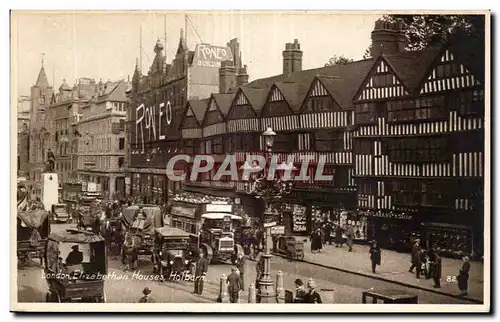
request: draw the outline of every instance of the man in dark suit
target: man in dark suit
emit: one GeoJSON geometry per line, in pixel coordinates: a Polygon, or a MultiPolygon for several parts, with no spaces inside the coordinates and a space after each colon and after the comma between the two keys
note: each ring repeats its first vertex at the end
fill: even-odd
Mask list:
{"type": "Polygon", "coordinates": [[[208,268],[209,262],[208,264],[208,259],[204,258],[203,253],[200,252],[199,257],[199,258],[196,262],[194,286],[194,294],[196,294],[201,295],[203,291],[204,281],[208,268]]]}
{"type": "Polygon", "coordinates": [[[79,246],[77,245],[71,246],[72,250],[68,255],[66,259],[66,265],[69,266],[81,264],[83,261],[83,254],[80,250],[79,252],[79,246]]]}
{"type": "Polygon", "coordinates": [[[246,260],[242,253],[238,253],[238,257],[236,261],[236,266],[238,269],[240,274],[241,282],[241,286],[244,291],[245,286],[244,279],[245,266],[246,260]]]}
{"type": "Polygon", "coordinates": [[[419,262],[420,253],[421,249],[420,245],[420,241],[419,239],[415,239],[415,241],[412,247],[411,258],[411,266],[409,270],[409,272],[413,273],[413,269],[416,268],[417,270],[417,276],[421,275],[420,274],[420,266],[416,264],[419,262]]]}
{"type": "Polygon", "coordinates": [[[230,301],[230,303],[238,303],[239,299],[239,293],[242,288],[241,278],[239,273],[236,267],[232,267],[232,272],[227,278],[228,290],[230,301]]]}

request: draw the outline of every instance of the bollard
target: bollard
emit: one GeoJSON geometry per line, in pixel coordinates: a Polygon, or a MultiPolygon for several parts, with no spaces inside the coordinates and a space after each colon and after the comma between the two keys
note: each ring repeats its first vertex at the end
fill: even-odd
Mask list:
{"type": "Polygon", "coordinates": [[[276,291],[277,303],[284,303],[285,297],[285,293],[283,277],[283,272],[280,270],[278,270],[276,276],[276,291]]]}
{"type": "Polygon", "coordinates": [[[228,302],[227,283],[227,278],[225,274],[222,274],[220,278],[220,283],[219,302],[224,303],[228,303],[229,301],[228,302]]]}
{"type": "Polygon", "coordinates": [[[256,303],[256,291],[255,286],[252,282],[249,287],[248,298],[248,303],[256,303]]]}

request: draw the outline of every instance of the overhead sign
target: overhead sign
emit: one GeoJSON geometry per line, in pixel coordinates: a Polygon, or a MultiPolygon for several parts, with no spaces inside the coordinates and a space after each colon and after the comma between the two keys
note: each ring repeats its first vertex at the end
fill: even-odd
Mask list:
{"type": "Polygon", "coordinates": [[[214,212],[227,213],[231,213],[232,211],[232,205],[228,204],[207,204],[206,207],[206,212],[214,212]]]}
{"type": "Polygon", "coordinates": [[[171,214],[175,216],[179,216],[193,218],[195,217],[196,208],[187,208],[178,206],[174,206],[171,210],[171,214]]]}
{"type": "Polygon", "coordinates": [[[193,66],[203,67],[220,68],[221,66],[221,62],[226,60],[233,61],[233,55],[231,49],[228,47],[224,47],[214,46],[207,44],[200,44],[196,46],[195,54],[193,60],[193,66]]]}
{"type": "Polygon", "coordinates": [[[271,222],[265,223],[263,224],[264,228],[266,228],[276,226],[277,222],[275,221],[271,222]]]}

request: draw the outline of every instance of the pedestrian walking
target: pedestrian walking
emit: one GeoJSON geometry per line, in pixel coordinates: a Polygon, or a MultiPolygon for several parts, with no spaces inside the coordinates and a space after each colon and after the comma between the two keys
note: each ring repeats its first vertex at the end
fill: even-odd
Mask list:
{"type": "Polygon", "coordinates": [[[295,303],[304,303],[304,299],[307,292],[306,291],[304,287],[303,281],[300,279],[296,279],[294,283],[295,285],[296,290],[295,293],[295,297],[293,301],[295,303]]]}
{"type": "Polygon", "coordinates": [[[202,295],[204,284],[204,280],[208,270],[208,259],[205,258],[202,252],[200,252],[199,257],[199,258],[196,262],[195,272],[194,287],[194,294],[202,295]]]}
{"type": "Polygon", "coordinates": [[[304,298],[304,302],[302,303],[317,304],[321,304],[322,302],[320,295],[316,291],[316,284],[312,278],[310,278],[307,283],[308,291],[305,295],[304,298]]]}
{"type": "Polygon", "coordinates": [[[336,225],[335,228],[335,247],[343,247],[343,242],[344,244],[343,237],[343,230],[341,226],[340,225],[336,225]]]}
{"type": "Polygon", "coordinates": [[[354,235],[354,230],[352,226],[350,224],[347,229],[346,234],[347,239],[346,243],[348,247],[348,251],[351,252],[352,252],[353,247],[354,235]]]}
{"type": "Polygon", "coordinates": [[[142,292],[143,296],[139,299],[138,303],[154,303],[154,300],[150,297],[151,291],[148,287],[145,287],[142,292]]]}
{"type": "Polygon", "coordinates": [[[464,296],[468,295],[468,283],[470,267],[469,257],[466,256],[462,258],[463,262],[462,266],[460,270],[457,278],[458,286],[461,292],[459,295],[464,296]]]}
{"type": "Polygon", "coordinates": [[[440,288],[440,281],[442,273],[442,264],[441,257],[435,250],[433,254],[434,255],[433,262],[432,275],[434,282],[433,288],[440,288]]]}
{"type": "Polygon", "coordinates": [[[244,276],[245,270],[245,266],[246,260],[242,253],[238,253],[237,259],[235,264],[239,271],[241,279],[241,286],[243,290],[245,289],[244,276]]]}
{"type": "Polygon", "coordinates": [[[232,268],[232,273],[227,277],[228,291],[230,299],[230,303],[238,303],[239,299],[239,293],[242,289],[241,278],[239,274],[238,269],[235,267],[232,268]]]}
{"type": "MultiPolygon", "coordinates": [[[[420,245],[420,241],[419,239],[415,239],[415,240],[412,247],[411,256],[411,265],[409,269],[409,272],[413,273],[413,269],[415,268],[419,268],[421,266],[417,265],[418,259],[420,252],[421,248],[420,245]]],[[[420,273],[416,274],[419,275],[419,274],[420,273]]]]}
{"type": "Polygon", "coordinates": [[[372,270],[373,273],[376,273],[376,266],[381,264],[381,250],[379,246],[378,245],[376,240],[373,240],[369,250],[372,270]]]}
{"type": "Polygon", "coordinates": [[[314,253],[315,253],[321,250],[322,246],[322,240],[321,233],[319,228],[317,228],[311,235],[311,252],[314,253]]]}

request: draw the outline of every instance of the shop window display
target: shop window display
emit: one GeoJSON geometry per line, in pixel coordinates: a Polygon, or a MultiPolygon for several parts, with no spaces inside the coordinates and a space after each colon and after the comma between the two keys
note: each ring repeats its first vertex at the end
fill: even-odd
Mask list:
{"type": "Polygon", "coordinates": [[[292,231],[294,232],[303,233],[307,231],[307,224],[306,207],[302,205],[293,204],[292,207],[292,212],[293,224],[292,231]]]}
{"type": "Polygon", "coordinates": [[[461,258],[464,256],[473,256],[473,240],[471,230],[469,227],[463,226],[434,223],[425,224],[423,235],[425,238],[426,247],[433,247],[443,256],[455,258],[461,258]]]}

